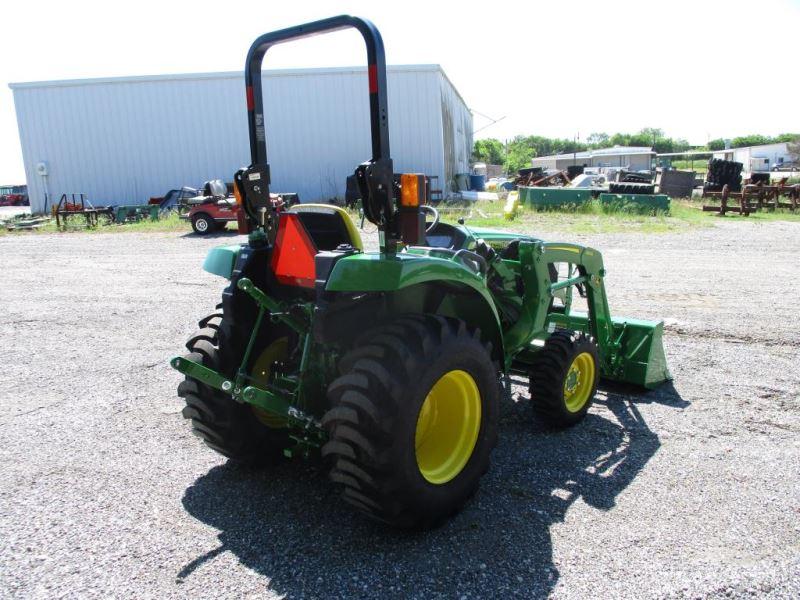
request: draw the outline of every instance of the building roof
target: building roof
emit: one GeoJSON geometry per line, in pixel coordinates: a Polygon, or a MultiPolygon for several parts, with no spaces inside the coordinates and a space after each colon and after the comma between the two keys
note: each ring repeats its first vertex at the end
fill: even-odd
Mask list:
{"type": "Polygon", "coordinates": [[[721,149],[712,151],[714,153],[723,153],[736,151],[760,149],[769,147],[780,146],[786,146],[789,142],[773,142],[773,143],[742,147],[728,148],[721,149]]]}
{"type": "MultiPolygon", "coordinates": [[[[12,82],[7,85],[11,90],[110,84],[142,82],[177,81],[214,79],[224,79],[243,78],[243,71],[224,71],[220,72],[209,72],[174,74],[108,77],[75,79],[22,82],[12,82]]],[[[264,77],[303,76],[366,72],[367,66],[346,66],[338,67],[275,69],[266,69],[261,72],[264,77]]],[[[408,65],[387,65],[387,72],[439,72],[465,106],[470,108],[440,64],[412,64],[408,65]]]]}
{"type": "MultiPolygon", "coordinates": [[[[22,82],[13,82],[8,84],[8,88],[15,89],[79,86],[87,85],[180,80],[226,79],[243,77],[243,71],[225,71],[221,72],[211,72],[153,75],[109,77],[57,80],[22,82]]],[[[335,67],[292,69],[264,69],[263,76],[301,76],[327,74],[362,72],[366,71],[366,66],[350,66],[348,67],[335,67]]],[[[437,64],[415,64],[413,65],[387,65],[387,71],[394,72],[444,72],[441,66],[437,64]]]]}
{"type": "Polygon", "coordinates": [[[614,147],[597,149],[586,151],[582,151],[575,153],[570,152],[554,155],[536,157],[532,160],[543,160],[564,159],[573,157],[578,158],[584,158],[618,156],[643,155],[652,155],[656,153],[649,147],[615,146],[614,147]]]}
{"type": "Polygon", "coordinates": [[[667,157],[682,156],[705,155],[712,154],[717,151],[705,150],[691,150],[689,151],[676,152],[664,153],[658,153],[656,157],[667,157]]]}
{"type": "Polygon", "coordinates": [[[609,148],[601,148],[590,151],[593,156],[609,156],[626,155],[649,154],[653,154],[655,153],[651,147],[616,146],[609,148]]]}

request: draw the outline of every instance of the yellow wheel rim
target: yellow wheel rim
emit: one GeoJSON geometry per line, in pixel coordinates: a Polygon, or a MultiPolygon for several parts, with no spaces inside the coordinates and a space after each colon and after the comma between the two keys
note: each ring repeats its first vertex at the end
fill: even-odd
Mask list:
{"type": "MultiPolygon", "coordinates": [[[[272,365],[276,361],[285,360],[288,355],[288,338],[284,337],[275,340],[265,349],[264,349],[255,362],[251,372],[251,376],[255,385],[262,388],[266,387],[270,380],[272,365]]],[[[286,419],[273,414],[256,406],[251,405],[251,409],[261,423],[271,428],[284,428],[287,424],[286,419]]]]}
{"type": "Polygon", "coordinates": [[[455,478],[465,467],[476,445],[481,422],[481,397],[477,384],[470,374],[462,370],[452,370],[445,374],[436,382],[427,395],[418,415],[415,437],[415,451],[418,468],[425,479],[432,484],[444,484],[455,478]]]}
{"type": "Polygon", "coordinates": [[[586,404],[590,397],[595,378],[595,363],[592,355],[588,352],[584,352],[575,357],[567,373],[564,384],[564,399],[567,410],[573,413],[579,412],[586,404]]]}

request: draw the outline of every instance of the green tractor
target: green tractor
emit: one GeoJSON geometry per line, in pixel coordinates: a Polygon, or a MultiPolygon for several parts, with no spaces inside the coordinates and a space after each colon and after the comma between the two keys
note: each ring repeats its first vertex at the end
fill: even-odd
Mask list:
{"type": "Polygon", "coordinates": [[[434,209],[424,205],[426,177],[416,174],[394,174],[389,145],[385,56],[380,34],[371,22],[347,15],[261,35],[248,51],[245,74],[252,165],[235,174],[235,192],[242,209],[241,228],[249,234],[248,243],[211,249],[203,268],[230,281],[215,312],[199,321],[200,328],[187,343],[189,355],[172,359],[171,365],[186,377],[177,390],[186,403],[183,413],[206,444],[231,460],[254,464],[272,463],[287,457],[321,458],[343,499],[369,516],[401,528],[430,528],[456,513],[476,491],[497,440],[500,397],[512,374],[527,376],[533,407],[554,426],[567,427],[585,418],[601,378],[652,388],[670,378],[662,345],[663,323],[611,317],[607,303],[602,255],[595,249],[567,243],[548,243],[530,236],[443,223],[434,209]],[[380,252],[365,252],[358,231],[345,211],[329,205],[282,206],[270,195],[261,84],[261,62],[271,45],[349,27],[359,30],[367,45],[372,159],[355,169],[365,217],[379,228],[380,252]],[[587,310],[572,309],[579,296],[587,310]]]}

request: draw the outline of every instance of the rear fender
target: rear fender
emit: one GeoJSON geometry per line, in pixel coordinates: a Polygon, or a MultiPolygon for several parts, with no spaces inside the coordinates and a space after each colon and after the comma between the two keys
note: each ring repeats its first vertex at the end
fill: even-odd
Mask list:
{"type": "Polygon", "coordinates": [[[406,254],[391,256],[367,253],[361,253],[338,260],[325,286],[325,292],[364,293],[381,292],[384,299],[380,310],[385,312],[385,318],[394,314],[434,314],[461,319],[472,326],[480,327],[483,341],[492,344],[492,357],[504,366],[504,347],[502,330],[498,313],[483,277],[463,265],[444,258],[406,254]]]}
{"type": "Polygon", "coordinates": [[[215,275],[230,279],[238,256],[242,249],[242,245],[227,245],[223,246],[218,246],[210,249],[203,263],[203,270],[215,275]]]}

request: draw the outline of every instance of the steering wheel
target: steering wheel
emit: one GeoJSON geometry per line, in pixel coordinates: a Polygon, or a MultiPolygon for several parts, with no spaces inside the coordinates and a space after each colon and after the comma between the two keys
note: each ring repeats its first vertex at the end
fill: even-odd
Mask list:
{"type": "Polygon", "coordinates": [[[433,215],[433,220],[431,224],[426,227],[425,233],[427,234],[432,230],[439,224],[440,220],[440,216],[438,210],[432,206],[428,205],[423,205],[419,207],[423,212],[427,212],[433,215]]]}

